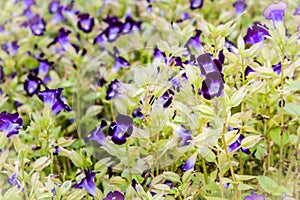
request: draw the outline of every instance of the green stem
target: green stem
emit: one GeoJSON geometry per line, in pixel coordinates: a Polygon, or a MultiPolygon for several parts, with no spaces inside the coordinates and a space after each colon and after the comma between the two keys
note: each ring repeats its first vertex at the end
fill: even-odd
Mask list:
{"type": "Polygon", "coordinates": [[[217,154],[218,164],[219,172],[218,174],[220,182],[220,187],[222,199],[223,199],[225,198],[224,193],[224,186],[222,182],[222,170],[221,165],[220,154],[219,150],[217,150],[217,154]]]}
{"type": "Polygon", "coordinates": [[[205,159],[202,159],[202,166],[205,180],[205,184],[208,184],[209,180],[208,177],[207,170],[205,162],[205,159]]]}
{"type": "Polygon", "coordinates": [[[126,146],[126,152],[128,160],[128,164],[127,168],[128,166],[129,178],[129,182],[131,185],[132,180],[132,176],[130,164],[130,159],[129,148],[129,144],[127,141],[126,146]]]}
{"type": "Polygon", "coordinates": [[[279,170],[278,178],[279,184],[280,185],[282,184],[281,180],[282,175],[283,163],[283,143],[284,125],[284,117],[283,112],[284,96],[283,91],[284,93],[284,71],[285,67],[284,58],[284,53],[282,53],[281,58],[281,63],[282,67],[281,72],[281,103],[280,108],[281,106],[281,113],[280,111],[281,117],[281,126],[282,130],[280,134],[280,147],[279,170]]]}

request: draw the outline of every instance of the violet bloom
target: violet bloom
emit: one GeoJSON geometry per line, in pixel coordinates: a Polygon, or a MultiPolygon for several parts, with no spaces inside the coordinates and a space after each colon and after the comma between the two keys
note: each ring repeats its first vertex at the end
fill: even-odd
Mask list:
{"type": "Polygon", "coordinates": [[[251,27],[249,28],[245,37],[244,38],[245,43],[251,44],[252,45],[265,40],[265,36],[269,36],[268,30],[265,26],[258,23],[256,23],[251,27]]]}
{"type": "Polygon", "coordinates": [[[125,143],[127,138],[130,137],[133,131],[133,120],[130,116],[126,115],[119,114],[116,118],[116,122],[112,122],[109,127],[108,131],[108,135],[112,136],[112,141],[116,144],[121,145],[125,143]]]}
{"type": "Polygon", "coordinates": [[[265,200],[265,199],[264,195],[260,195],[255,193],[252,191],[250,195],[245,197],[244,200],[265,200]]]}
{"type": "Polygon", "coordinates": [[[37,36],[40,36],[44,34],[46,24],[45,23],[44,19],[37,15],[35,16],[31,19],[30,20],[30,28],[33,34],[37,36]]]}
{"type": "Polygon", "coordinates": [[[205,99],[210,100],[214,98],[215,97],[219,97],[223,95],[224,91],[224,80],[223,76],[224,76],[222,73],[215,71],[207,74],[205,80],[202,81],[202,86],[201,91],[205,99]]]}
{"type": "Polygon", "coordinates": [[[23,4],[25,8],[25,9],[31,7],[31,6],[36,4],[35,0],[16,0],[15,3],[22,2],[23,2],[23,4]]]}
{"type": "Polygon", "coordinates": [[[281,75],[282,67],[281,62],[278,63],[274,65],[272,65],[272,68],[275,73],[279,75],[280,73],[281,75]]]}
{"type": "Polygon", "coordinates": [[[85,14],[81,14],[77,17],[79,18],[77,24],[77,25],[79,29],[86,33],[90,33],[92,30],[94,26],[94,18],[89,15],[88,13],[83,13],[85,14]]]}
{"type": "Polygon", "coordinates": [[[184,13],[181,13],[180,19],[179,19],[175,22],[179,23],[183,23],[182,22],[187,20],[191,18],[190,17],[188,13],[186,12],[182,12],[184,13]]]}
{"type": "Polygon", "coordinates": [[[191,47],[197,52],[195,53],[200,53],[200,51],[202,48],[202,44],[200,40],[200,35],[201,37],[202,31],[200,30],[196,30],[196,32],[195,36],[192,36],[185,45],[184,47],[186,47],[189,54],[191,50],[190,47],[191,47]]]}
{"type": "Polygon", "coordinates": [[[117,17],[113,16],[115,17],[108,17],[105,19],[102,20],[107,23],[109,26],[105,31],[107,39],[111,42],[111,41],[115,41],[119,35],[122,31],[123,27],[123,23],[119,21],[117,17]]]}
{"type": "Polygon", "coordinates": [[[112,193],[112,191],[107,194],[107,196],[102,200],[123,200],[125,199],[124,195],[120,192],[116,190],[117,191],[113,191],[112,193]]]}
{"type": "Polygon", "coordinates": [[[38,97],[43,101],[45,105],[49,105],[51,107],[52,111],[52,113],[56,115],[57,114],[59,113],[63,110],[67,111],[71,111],[70,107],[63,101],[61,96],[63,89],[64,88],[52,89],[48,89],[47,87],[47,89],[38,93],[38,97]]]}
{"type": "Polygon", "coordinates": [[[103,129],[107,126],[107,122],[104,120],[102,120],[100,125],[97,125],[85,139],[85,142],[87,142],[91,140],[93,140],[97,142],[98,144],[103,145],[106,140],[106,138],[103,132],[103,129]]]}
{"type": "Polygon", "coordinates": [[[6,137],[8,137],[10,138],[19,133],[19,129],[22,128],[23,122],[23,121],[20,117],[19,119],[19,115],[17,112],[12,114],[6,113],[6,111],[0,113],[0,129],[4,134],[5,132],[6,137]]]}
{"type": "Polygon", "coordinates": [[[73,187],[74,188],[84,188],[90,195],[94,196],[96,193],[96,186],[94,180],[96,173],[94,172],[92,172],[88,170],[84,170],[85,175],[85,179],[84,177],[80,182],[75,184],[73,187]]]}
{"type": "Polygon", "coordinates": [[[240,150],[244,153],[250,155],[251,153],[249,149],[247,148],[242,148],[241,146],[242,140],[246,137],[242,134],[240,134],[237,140],[233,143],[228,146],[229,153],[230,153],[236,150],[240,150]]]}
{"type": "Polygon", "coordinates": [[[69,40],[68,39],[68,35],[72,32],[69,30],[65,30],[64,28],[61,28],[60,27],[59,32],[57,36],[54,40],[53,43],[57,43],[61,46],[63,50],[67,50],[68,48],[71,44],[69,40]]]}
{"type": "Polygon", "coordinates": [[[184,146],[188,145],[190,140],[192,140],[192,132],[189,130],[187,130],[181,126],[175,125],[176,124],[171,124],[171,125],[174,130],[175,134],[177,134],[180,138],[181,136],[182,142],[182,146],[184,146]]]}
{"type": "Polygon", "coordinates": [[[247,66],[245,70],[245,80],[247,78],[250,73],[254,72],[254,71],[251,67],[247,66]]]}
{"type": "Polygon", "coordinates": [[[208,53],[206,53],[201,55],[197,58],[198,64],[200,68],[201,75],[204,77],[208,74],[212,72],[221,72],[222,70],[222,65],[220,61],[216,59],[212,59],[212,56],[208,53]]]}
{"type": "Polygon", "coordinates": [[[160,63],[164,62],[166,65],[167,61],[166,54],[158,49],[159,48],[155,48],[154,51],[154,56],[153,54],[154,58],[154,61],[152,62],[156,63],[160,63]]]}
{"type": "Polygon", "coordinates": [[[48,8],[50,13],[53,14],[57,12],[59,8],[60,4],[59,0],[53,0],[49,5],[49,7],[48,8]]]}
{"type": "Polygon", "coordinates": [[[245,3],[245,0],[236,0],[233,4],[233,5],[235,8],[236,13],[239,14],[243,13],[247,6],[245,3]]]}
{"type": "Polygon", "coordinates": [[[194,167],[196,163],[197,154],[196,153],[194,154],[188,158],[188,159],[184,165],[183,164],[182,169],[184,172],[194,168],[194,167]]]}
{"type": "Polygon", "coordinates": [[[281,23],[283,23],[284,14],[287,7],[287,4],[285,2],[281,1],[278,3],[274,3],[270,4],[267,8],[264,9],[263,14],[266,19],[271,20],[272,20],[273,24],[275,28],[281,23]]]}
{"type": "Polygon", "coordinates": [[[0,84],[4,83],[4,71],[2,66],[0,66],[0,84]]]}
{"type": "Polygon", "coordinates": [[[41,75],[45,76],[48,72],[51,66],[52,62],[50,62],[47,60],[39,60],[39,64],[40,62],[38,69],[38,74],[41,75]]]}
{"type": "Polygon", "coordinates": [[[298,6],[295,10],[293,14],[294,15],[300,15],[300,6],[298,6]]]}
{"type": "Polygon", "coordinates": [[[203,0],[190,0],[190,8],[193,9],[198,9],[202,7],[203,5],[203,0]]]}
{"type": "Polygon", "coordinates": [[[113,70],[114,72],[118,72],[120,68],[129,68],[130,64],[127,60],[120,56],[118,57],[117,57],[113,66],[113,70]]]}
{"type": "Polygon", "coordinates": [[[238,53],[238,50],[234,43],[226,39],[225,38],[225,43],[224,44],[225,48],[227,48],[229,52],[236,53],[234,54],[238,53]]]}
{"type": "Polygon", "coordinates": [[[6,44],[1,45],[2,50],[6,52],[8,55],[12,56],[16,54],[17,54],[19,48],[19,44],[18,46],[17,41],[15,41],[9,42],[11,41],[4,43],[6,44]]]}
{"type": "Polygon", "coordinates": [[[34,96],[32,95],[37,94],[40,90],[40,86],[42,83],[41,79],[36,76],[32,74],[29,74],[27,78],[24,83],[24,89],[29,96],[34,96]]]}
{"type": "Polygon", "coordinates": [[[11,178],[8,178],[8,182],[10,186],[14,186],[18,188],[21,188],[20,183],[21,182],[17,179],[18,175],[15,173],[13,173],[11,178]]]}
{"type": "Polygon", "coordinates": [[[135,118],[138,118],[143,119],[144,118],[144,114],[140,111],[143,110],[139,107],[138,107],[132,112],[132,116],[135,118]]]}
{"type": "Polygon", "coordinates": [[[111,81],[109,85],[108,86],[105,99],[108,100],[112,99],[113,98],[118,95],[119,90],[120,88],[120,84],[118,80],[116,79],[112,81],[111,81]]]}
{"type": "Polygon", "coordinates": [[[58,22],[63,21],[63,22],[67,21],[63,14],[64,8],[63,6],[59,6],[57,10],[54,14],[55,14],[53,18],[52,17],[52,22],[53,24],[57,24],[58,22]]]}
{"type": "Polygon", "coordinates": [[[122,28],[122,33],[125,34],[130,33],[132,31],[136,29],[140,29],[141,25],[141,22],[137,22],[132,19],[131,15],[127,15],[125,19],[125,21],[122,28]]]}
{"type": "Polygon", "coordinates": [[[172,102],[174,94],[175,94],[173,90],[169,89],[160,97],[161,103],[162,101],[163,108],[166,108],[170,106],[172,102]]]}
{"type": "MultiPolygon", "coordinates": [[[[33,11],[32,13],[30,6],[29,8],[25,9],[23,13],[21,14],[24,16],[28,18],[29,20],[34,17],[33,11]]],[[[28,23],[29,22],[25,22],[23,25],[25,26],[23,27],[27,27],[28,23]]]]}

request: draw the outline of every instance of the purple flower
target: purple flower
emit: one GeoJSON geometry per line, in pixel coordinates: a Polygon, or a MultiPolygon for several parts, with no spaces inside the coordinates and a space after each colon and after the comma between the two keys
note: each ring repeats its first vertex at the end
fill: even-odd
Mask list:
{"type": "Polygon", "coordinates": [[[208,53],[206,53],[201,55],[197,58],[198,64],[200,68],[201,75],[204,77],[208,74],[212,72],[221,72],[222,70],[222,65],[220,61],[216,59],[212,59],[212,56],[208,53]]]}
{"type": "Polygon", "coordinates": [[[207,74],[205,80],[202,81],[202,86],[201,91],[205,99],[210,100],[214,98],[215,97],[219,97],[223,95],[224,87],[224,81],[223,74],[217,71],[215,71],[207,74]]]}
{"type": "Polygon", "coordinates": [[[135,118],[138,118],[143,119],[144,118],[144,114],[140,111],[143,110],[139,107],[138,107],[132,112],[132,116],[135,118]]]}
{"type": "Polygon", "coordinates": [[[0,66],[0,84],[4,83],[4,71],[2,66],[0,66]]]}
{"type": "Polygon", "coordinates": [[[260,195],[255,193],[252,191],[250,195],[245,197],[244,200],[265,200],[265,199],[264,195],[260,195]]]}
{"type": "Polygon", "coordinates": [[[63,14],[64,8],[63,6],[59,6],[56,12],[55,13],[54,17],[52,19],[53,24],[56,24],[61,21],[67,21],[63,14]]]}
{"type": "Polygon", "coordinates": [[[192,138],[192,132],[189,130],[187,130],[181,126],[176,125],[174,124],[170,124],[172,128],[173,128],[175,133],[180,137],[181,137],[182,141],[182,146],[185,146],[189,144],[189,142],[192,138]]]}
{"type": "Polygon", "coordinates": [[[18,48],[19,50],[19,44],[18,46],[17,41],[13,41],[11,42],[6,42],[5,44],[1,45],[2,50],[4,50],[8,55],[13,56],[13,55],[17,54],[18,48]]]}
{"type": "Polygon", "coordinates": [[[35,0],[16,0],[15,3],[22,2],[23,2],[23,6],[24,4],[25,9],[30,7],[35,4],[36,4],[35,0]]]}
{"type": "Polygon", "coordinates": [[[186,20],[190,19],[190,17],[188,13],[186,12],[182,12],[184,13],[181,13],[180,19],[179,19],[175,22],[180,23],[186,20]]]}
{"type": "Polygon", "coordinates": [[[274,65],[272,65],[272,68],[275,73],[279,75],[280,73],[281,75],[282,67],[281,62],[278,63],[274,65]]]}
{"type": "Polygon", "coordinates": [[[117,17],[116,16],[112,17],[108,17],[102,20],[105,22],[110,26],[105,30],[105,33],[108,40],[109,41],[115,41],[119,35],[120,32],[121,34],[123,27],[123,23],[119,21],[117,17]]]}
{"type": "Polygon", "coordinates": [[[300,6],[298,6],[295,10],[293,14],[294,15],[300,15],[300,6]]]}
{"type": "Polygon", "coordinates": [[[29,96],[34,96],[32,95],[37,94],[40,90],[40,86],[42,83],[41,79],[36,76],[32,74],[29,74],[27,78],[24,83],[24,89],[29,96]]]}
{"type": "Polygon", "coordinates": [[[225,40],[225,45],[224,43],[225,48],[227,48],[229,52],[236,53],[234,54],[238,53],[238,50],[234,43],[226,39],[225,40]]]}
{"type": "Polygon", "coordinates": [[[57,12],[59,9],[60,4],[59,0],[54,0],[49,4],[49,8],[48,8],[50,13],[52,14],[57,12]]]}
{"type": "Polygon", "coordinates": [[[167,61],[166,54],[158,49],[159,48],[155,48],[154,51],[154,56],[153,54],[154,58],[154,61],[152,62],[156,63],[160,63],[164,62],[166,65],[167,61]]]}
{"type": "Polygon", "coordinates": [[[113,98],[116,96],[117,96],[118,93],[120,88],[120,84],[118,80],[116,79],[112,81],[111,81],[109,85],[108,86],[105,99],[108,100],[112,99],[113,98]]]}
{"type": "Polygon", "coordinates": [[[168,89],[160,98],[161,101],[163,105],[163,108],[166,108],[170,106],[172,102],[174,94],[174,91],[170,89],[168,89]]]}
{"type": "MultiPolygon", "coordinates": [[[[33,11],[32,13],[30,6],[29,8],[26,8],[22,14],[24,16],[28,18],[29,20],[34,17],[33,11]]],[[[28,23],[29,22],[25,22],[23,25],[25,26],[23,27],[27,27],[28,23]]]]}
{"type": "Polygon", "coordinates": [[[77,24],[78,28],[84,32],[86,33],[90,33],[92,30],[94,26],[94,18],[89,15],[88,13],[85,13],[78,16],[78,19],[79,17],[77,24]]]}
{"type": "Polygon", "coordinates": [[[40,59],[39,61],[38,74],[44,76],[47,74],[51,66],[52,62],[50,62],[47,60],[42,60],[40,59]]]}
{"type": "Polygon", "coordinates": [[[233,4],[233,5],[235,8],[237,14],[239,14],[243,13],[247,6],[245,3],[245,0],[236,0],[233,4]]]}
{"type": "Polygon", "coordinates": [[[84,170],[85,175],[85,179],[84,177],[80,182],[75,184],[73,187],[74,188],[84,188],[90,195],[94,196],[96,192],[96,186],[94,182],[94,180],[96,173],[94,172],[92,172],[88,170],[84,170]]]}
{"type": "Polygon", "coordinates": [[[128,68],[130,66],[129,62],[125,59],[122,57],[120,56],[116,58],[115,61],[114,65],[113,66],[113,70],[114,72],[118,72],[120,68],[128,68]]]}
{"type": "Polygon", "coordinates": [[[116,144],[121,145],[125,143],[127,138],[130,137],[133,131],[133,120],[130,116],[126,115],[119,114],[116,118],[116,122],[112,122],[109,127],[108,131],[108,135],[112,136],[112,141],[116,144]]]}
{"type": "Polygon", "coordinates": [[[240,134],[237,140],[233,143],[228,146],[228,149],[230,153],[236,150],[240,150],[244,153],[249,155],[250,154],[251,154],[250,150],[247,148],[242,148],[241,145],[242,140],[246,137],[242,134],[240,134]]]}
{"type": "Polygon", "coordinates": [[[201,37],[202,31],[200,30],[196,30],[196,32],[195,36],[191,37],[185,45],[184,47],[186,47],[189,54],[190,52],[190,47],[191,47],[197,52],[195,53],[199,53],[202,48],[202,44],[200,40],[200,35],[201,37]]]}
{"type": "Polygon", "coordinates": [[[103,145],[106,140],[106,138],[103,132],[103,130],[107,125],[106,121],[102,120],[100,125],[97,125],[86,138],[85,141],[86,142],[91,141],[89,140],[93,140],[97,142],[98,144],[103,145]]]}
{"type": "Polygon", "coordinates": [[[21,186],[20,185],[20,181],[16,178],[19,176],[15,173],[13,173],[11,178],[8,178],[8,182],[10,186],[17,186],[15,187],[20,188],[21,186]]]}
{"type": "Polygon", "coordinates": [[[193,9],[198,9],[202,7],[203,5],[203,0],[190,0],[190,8],[193,9]]]}
{"type": "Polygon", "coordinates": [[[45,24],[46,26],[44,19],[37,15],[32,18],[31,17],[29,24],[30,22],[30,28],[33,34],[37,36],[40,36],[44,34],[45,28],[45,24]]]}
{"type": "Polygon", "coordinates": [[[264,9],[263,14],[266,19],[271,20],[272,20],[274,27],[276,27],[279,25],[277,24],[283,23],[283,19],[285,11],[287,7],[287,4],[285,2],[281,1],[278,3],[274,3],[270,4],[267,8],[264,9]]]}
{"type": "Polygon", "coordinates": [[[184,172],[194,168],[194,167],[196,163],[197,153],[195,153],[191,156],[190,156],[186,162],[182,167],[182,169],[184,172]]]}
{"type": "Polygon", "coordinates": [[[245,70],[245,80],[249,74],[250,73],[254,72],[254,71],[251,67],[247,66],[245,70]]]}
{"type": "Polygon", "coordinates": [[[64,28],[60,28],[59,31],[58,35],[57,36],[54,40],[53,43],[56,43],[60,45],[63,50],[67,50],[68,48],[71,44],[69,40],[68,39],[68,35],[72,32],[69,30],[65,30],[64,28]]]}
{"type": "Polygon", "coordinates": [[[267,36],[269,35],[268,30],[265,26],[258,23],[256,23],[251,27],[249,28],[245,37],[244,38],[245,43],[251,44],[252,45],[265,40],[265,36],[267,36]]]}
{"type": "Polygon", "coordinates": [[[23,122],[23,121],[20,117],[19,119],[19,115],[17,112],[12,114],[6,113],[6,111],[0,113],[0,130],[6,134],[6,137],[11,137],[14,135],[18,134],[20,128],[22,128],[23,122]]]}
{"type": "Polygon", "coordinates": [[[47,87],[47,89],[38,93],[38,97],[43,101],[45,105],[49,105],[51,107],[52,111],[52,113],[56,115],[57,114],[63,110],[67,111],[71,111],[70,107],[63,101],[61,96],[63,89],[64,88],[52,89],[48,89],[47,87]]]}
{"type": "Polygon", "coordinates": [[[141,26],[141,22],[137,22],[132,19],[131,15],[127,15],[125,19],[125,21],[122,28],[122,33],[125,34],[129,33],[134,30],[137,29],[139,29],[141,26]]]}
{"type": "Polygon", "coordinates": [[[124,200],[125,198],[124,196],[121,192],[117,191],[110,191],[107,195],[103,200],[124,200]]]}

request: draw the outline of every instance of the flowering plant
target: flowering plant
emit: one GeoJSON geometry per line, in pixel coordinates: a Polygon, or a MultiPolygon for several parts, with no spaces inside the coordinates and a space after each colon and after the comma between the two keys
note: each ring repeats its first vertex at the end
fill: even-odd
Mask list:
{"type": "Polygon", "coordinates": [[[277,2],[252,0],[220,1],[206,0],[158,1],[146,0],[129,1],[89,0],[5,0],[1,2],[0,34],[1,40],[0,59],[0,199],[79,199],[237,199],[253,200],[274,199],[299,199],[300,103],[300,57],[300,5],[288,0],[277,2]]]}

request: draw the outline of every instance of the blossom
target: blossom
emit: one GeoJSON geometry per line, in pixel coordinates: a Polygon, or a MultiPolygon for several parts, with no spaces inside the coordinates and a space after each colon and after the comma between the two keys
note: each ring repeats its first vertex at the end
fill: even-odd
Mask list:
{"type": "Polygon", "coordinates": [[[158,49],[159,48],[155,48],[154,51],[154,55],[153,53],[154,59],[154,61],[152,62],[156,63],[160,63],[164,62],[166,65],[167,61],[166,54],[158,49]]]}
{"type": "Polygon", "coordinates": [[[124,58],[120,56],[118,56],[115,60],[115,62],[113,66],[113,70],[114,72],[118,72],[120,68],[128,68],[130,65],[130,63],[124,58]]]}
{"type": "Polygon", "coordinates": [[[132,112],[132,116],[135,118],[138,118],[143,119],[144,118],[144,114],[140,111],[143,110],[139,107],[138,107],[132,112]]]}
{"type": "Polygon", "coordinates": [[[41,17],[37,15],[33,17],[32,17],[29,22],[30,26],[30,28],[33,34],[37,36],[40,36],[44,34],[46,24],[45,23],[44,19],[41,17]]]}
{"type": "Polygon", "coordinates": [[[124,195],[120,192],[116,190],[117,191],[110,191],[107,195],[103,200],[123,200],[125,199],[124,195]]]}
{"type": "Polygon", "coordinates": [[[15,3],[22,2],[23,2],[23,7],[24,5],[25,9],[31,7],[31,6],[36,4],[35,0],[16,0],[15,3]]]}
{"type": "Polygon", "coordinates": [[[202,7],[203,5],[203,0],[190,0],[190,8],[193,9],[198,9],[202,7]]]}
{"type": "Polygon", "coordinates": [[[51,107],[52,111],[53,114],[57,114],[63,110],[67,111],[71,111],[70,107],[63,101],[61,96],[63,89],[63,88],[54,89],[50,89],[46,88],[47,89],[38,93],[38,97],[43,101],[45,105],[49,105],[51,107]]]}
{"type": "Polygon", "coordinates": [[[4,82],[4,71],[2,66],[0,66],[0,84],[4,82]]]}
{"type": "Polygon", "coordinates": [[[33,96],[33,95],[38,93],[40,89],[40,86],[42,83],[41,79],[36,76],[32,74],[29,74],[27,77],[27,78],[24,83],[24,89],[29,96],[33,96]]]}
{"type": "Polygon", "coordinates": [[[244,38],[245,43],[251,44],[252,45],[265,40],[265,36],[267,36],[269,35],[268,30],[265,26],[258,23],[255,23],[252,27],[248,28],[248,30],[246,36],[244,38]]]}
{"type": "Polygon", "coordinates": [[[109,85],[108,86],[105,99],[108,100],[112,99],[113,98],[116,96],[117,96],[118,93],[120,88],[120,84],[118,80],[116,79],[112,81],[111,81],[109,85]]]}
{"type": "Polygon", "coordinates": [[[236,13],[239,14],[243,13],[247,6],[245,3],[245,0],[236,0],[233,4],[233,5],[235,8],[236,13]]]}
{"type": "Polygon", "coordinates": [[[16,113],[18,112],[11,114],[5,112],[7,111],[4,111],[0,113],[0,130],[7,135],[5,136],[9,138],[19,133],[19,129],[22,128],[23,122],[24,121],[20,118],[19,117],[19,113],[16,113]]]}
{"type": "Polygon", "coordinates": [[[283,23],[283,19],[285,11],[287,7],[287,4],[285,2],[281,1],[278,3],[270,3],[268,7],[264,9],[263,14],[266,19],[271,20],[272,20],[274,27],[276,27],[281,23],[283,23]]]}
{"type": "Polygon", "coordinates": [[[264,195],[261,195],[254,193],[252,190],[251,194],[245,197],[244,200],[265,200],[265,199],[264,195]]]}
{"type": "Polygon", "coordinates": [[[92,172],[88,170],[84,170],[85,175],[85,179],[84,177],[80,182],[75,184],[73,187],[74,188],[84,188],[87,192],[93,196],[95,195],[96,191],[96,186],[94,180],[96,173],[94,172],[92,172]]]}
{"type": "Polygon", "coordinates": [[[132,19],[131,15],[128,14],[125,19],[125,21],[122,28],[122,33],[125,34],[129,33],[135,29],[139,29],[141,26],[141,22],[137,22],[132,19]]]}
{"type": "Polygon", "coordinates": [[[200,68],[201,75],[205,77],[208,74],[212,72],[221,72],[222,70],[222,65],[220,61],[216,59],[212,59],[212,56],[208,53],[206,53],[201,55],[197,58],[198,64],[198,65],[200,68]]]}
{"type": "Polygon", "coordinates": [[[59,31],[58,35],[56,37],[52,43],[57,43],[63,50],[67,50],[71,44],[69,40],[68,39],[68,35],[72,32],[69,30],[65,30],[64,28],[60,28],[59,31]]]}
{"type": "Polygon", "coordinates": [[[172,102],[174,94],[174,91],[170,89],[168,89],[160,98],[161,101],[163,105],[163,108],[165,108],[169,107],[172,102]]]}
{"type": "Polygon", "coordinates": [[[190,156],[186,162],[182,167],[182,169],[184,172],[194,168],[195,164],[196,164],[197,152],[195,153],[191,156],[190,156]]]}
{"type": "Polygon", "coordinates": [[[121,34],[123,27],[123,23],[119,21],[117,17],[115,16],[113,17],[108,17],[105,19],[102,20],[107,23],[108,23],[109,26],[105,31],[108,41],[115,41],[119,35],[120,32],[121,34]]]}
{"type": "Polygon", "coordinates": [[[294,15],[300,15],[300,6],[298,6],[295,10],[293,14],[294,15]]]}
{"type": "Polygon", "coordinates": [[[112,122],[109,127],[108,131],[108,135],[112,136],[112,141],[116,144],[121,145],[125,143],[127,138],[130,137],[133,131],[133,120],[130,116],[121,114],[119,114],[116,118],[116,122],[112,122]]]}
{"type": "Polygon", "coordinates": [[[182,14],[181,12],[180,19],[179,19],[175,22],[180,23],[186,20],[190,19],[190,17],[188,13],[187,12],[183,12],[182,14]]]}
{"type": "Polygon", "coordinates": [[[170,125],[173,129],[175,134],[177,134],[180,138],[181,136],[182,142],[182,146],[185,146],[189,144],[189,142],[192,138],[192,133],[191,131],[186,129],[181,126],[176,125],[171,123],[169,123],[170,125]]]}
{"type": "Polygon", "coordinates": [[[106,140],[106,138],[104,134],[103,133],[103,129],[104,129],[106,125],[107,127],[107,122],[104,120],[102,120],[100,125],[97,125],[85,139],[85,142],[92,140],[93,140],[100,144],[101,145],[103,145],[106,140]]]}
{"type": "Polygon", "coordinates": [[[205,80],[202,81],[202,86],[201,91],[205,99],[210,100],[214,98],[215,97],[219,97],[223,95],[224,87],[224,81],[223,74],[219,72],[215,71],[207,74],[205,80]]]}
{"type": "Polygon", "coordinates": [[[275,73],[279,75],[280,74],[282,70],[282,65],[280,61],[279,63],[278,63],[274,65],[272,65],[272,68],[275,73]]]}
{"type": "Polygon", "coordinates": [[[6,42],[5,44],[1,45],[2,50],[6,52],[8,55],[12,56],[16,54],[17,54],[18,48],[19,50],[19,44],[18,46],[17,41],[13,41],[11,42],[6,42]]]}
{"type": "Polygon", "coordinates": [[[39,63],[38,72],[39,75],[45,76],[48,72],[52,63],[52,62],[47,61],[49,60],[45,60],[39,59],[39,63]]]}
{"type": "Polygon", "coordinates": [[[196,52],[197,53],[199,53],[202,48],[202,44],[200,40],[200,35],[201,37],[202,31],[200,30],[196,30],[196,32],[195,36],[192,36],[185,45],[184,47],[186,47],[189,54],[191,50],[190,49],[191,46],[196,52]]]}
{"type": "Polygon", "coordinates": [[[227,48],[229,52],[236,53],[234,54],[238,53],[238,50],[234,43],[226,39],[225,38],[225,43],[224,44],[225,48],[227,48]]]}
{"type": "Polygon", "coordinates": [[[90,33],[92,30],[94,26],[94,18],[92,17],[87,13],[83,13],[78,16],[78,20],[77,25],[79,29],[86,33],[90,33]]]}
{"type": "Polygon", "coordinates": [[[228,146],[229,153],[230,152],[232,152],[236,150],[240,150],[244,153],[249,155],[250,154],[251,154],[250,150],[247,148],[242,148],[241,145],[242,140],[246,137],[242,134],[240,134],[237,140],[228,146]]]}
{"type": "Polygon", "coordinates": [[[8,182],[10,185],[11,186],[16,186],[17,188],[21,188],[20,183],[21,182],[17,179],[18,175],[17,173],[13,173],[11,178],[8,178],[8,182]]]}
{"type": "Polygon", "coordinates": [[[56,13],[59,9],[60,4],[59,0],[53,0],[49,5],[48,9],[51,14],[56,13]]]}

